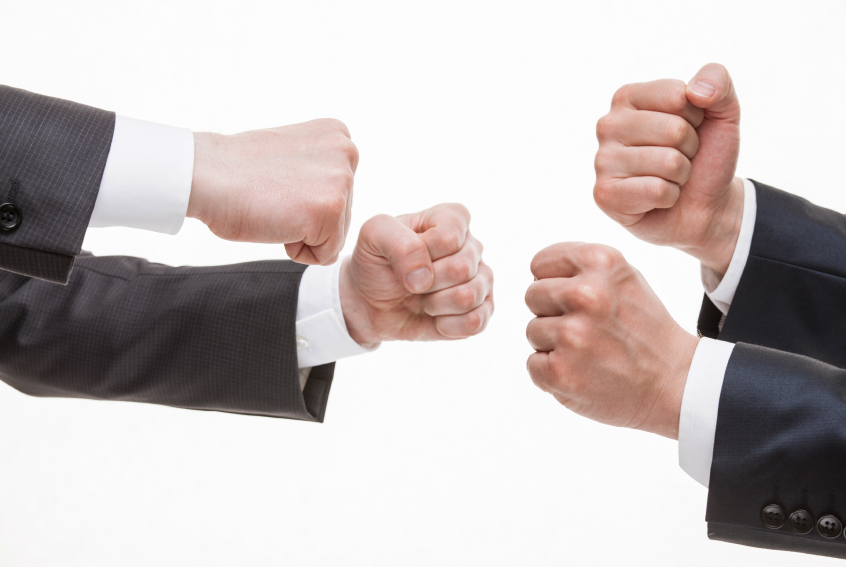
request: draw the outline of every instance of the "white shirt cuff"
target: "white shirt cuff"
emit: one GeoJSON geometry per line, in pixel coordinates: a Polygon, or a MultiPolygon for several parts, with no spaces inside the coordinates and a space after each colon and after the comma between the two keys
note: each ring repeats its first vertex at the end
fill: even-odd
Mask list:
{"type": "Polygon", "coordinates": [[[189,130],[125,117],[117,115],[114,133],[99,191],[88,227],[105,227],[118,226],[142,229],[174,235],[180,230],[186,215],[193,176],[194,146],[193,133],[189,130]]]}
{"type": "Polygon", "coordinates": [[[298,367],[302,369],[329,363],[343,358],[374,351],[379,347],[364,348],[351,338],[347,329],[341,305],[339,286],[340,268],[344,260],[341,259],[331,266],[309,266],[303,274],[299,290],[296,320],[298,367]]]}
{"type": "Polygon", "coordinates": [[[707,295],[723,314],[727,314],[746,265],[751,247],[757,210],[757,202],[754,184],[749,179],[744,179],[744,207],[738,240],[729,266],[724,276],[705,266],[701,266],[701,273],[702,283],[707,295]]]}
{"type": "Polygon", "coordinates": [[[679,464],[686,473],[705,487],[709,487],[709,482],[721,390],[727,366],[735,344],[702,337],[699,342],[692,361],[682,399],[678,440],[679,464]]]}

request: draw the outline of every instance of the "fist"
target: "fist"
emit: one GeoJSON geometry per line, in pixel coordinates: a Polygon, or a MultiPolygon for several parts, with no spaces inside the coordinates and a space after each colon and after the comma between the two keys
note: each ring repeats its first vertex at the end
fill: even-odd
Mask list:
{"type": "Polygon", "coordinates": [[[321,119],[304,123],[231,135],[195,133],[195,152],[194,171],[187,215],[202,220],[216,236],[229,240],[285,244],[286,251],[293,260],[308,264],[330,264],[336,261],[343,246],[350,223],[354,174],[358,163],[358,152],[345,125],[334,119],[321,119]]]}
{"type": "Polygon", "coordinates": [[[470,213],[461,204],[442,204],[419,213],[395,217],[380,215],[365,222],[352,256],[341,266],[340,287],[342,308],[350,335],[360,344],[369,345],[390,340],[437,340],[465,338],[483,332],[493,312],[493,272],[482,260],[483,245],[469,232],[470,213]]]}
{"type": "Polygon", "coordinates": [[[615,93],[609,113],[596,124],[599,147],[595,160],[596,178],[593,197],[601,209],[639,238],[651,243],[674,246],[691,254],[719,273],[725,273],[731,259],[740,229],[743,205],[743,183],[735,174],[739,151],[740,106],[729,74],[722,65],[708,64],[688,84],[675,80],[664,80],[626,85],[615,93]]]}
{"type": "Polygon", "coordinates": [[[579,243],[559,243],[546,248],[534,257],[530,268],[536,279],[526,292],[526,304],[536,316],[527,326],[527,339],[536,352],[529,356],[527,365],[530,376],[538,387],[554,396],[562,405],[579,414],[605,424],[640,429],[677,439],[681,402],[688,371],[698,340],[679,327],[637,270],[627,263],[618,251],[603,245],[579,243]]]}

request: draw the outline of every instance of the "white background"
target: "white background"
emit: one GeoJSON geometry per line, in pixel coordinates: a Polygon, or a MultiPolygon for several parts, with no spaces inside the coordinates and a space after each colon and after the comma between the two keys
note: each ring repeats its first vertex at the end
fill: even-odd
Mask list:
{"type": "MultiPolygon", "coordinates": [[[[346,121],[361,152],[348,252],[362,223],[373,214],[410,212],[444,201],[463,201],[474,214],[472,230],[486,245],[485,258],[496,272],[496,314],[483,336],[451,344],[385,344],[377,353],[339,362],[325,425],[120,403],[30,398],[0,384],[0,566],[434,565],[736,565],[748,563],[823,565],[829,561],[708,541],[704,519],[707,491],[678,469],[675,441],[596,424],[570,413],[533,386],[525,370],[527,309],[522,301],[534,252],[562,240],[600,241],[617,247],[642,271],[679,322],[693,332],[701,296],[697,264],[680,253],[640,243],[600,213],[592,199],[595,121],[607,111],[613,91],[628,82],[670,77],[687,80],[707,61],[724,62],[735,79],[743,109],[740,173],[791,191],[838,210],[846,210],[840,171],[846,147],[844,4],[837,2],[571,2],[221,1],[147,0],[143,2],[0,0],[0,82],[153,121],[227,133],[329,116],[346,121]]],[[[121,229],[91,229],[84,247],[98,254],[130,254],[170,264],[206,265],[285,257],[282,246],[223,243],[191,220],[176,237],[121,229]]]]}

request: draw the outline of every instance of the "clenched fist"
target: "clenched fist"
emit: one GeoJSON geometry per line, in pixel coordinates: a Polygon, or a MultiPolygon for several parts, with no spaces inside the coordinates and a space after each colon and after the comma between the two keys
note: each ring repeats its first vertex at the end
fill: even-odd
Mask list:
{"type": "Polygon", "coordinates": [[[354,174],[358,163],[358,152],[345,125],[334,119],[321,119],[304,123],[231,135],[194,133],[195,153],[193,178],[187,216],[200,219],[215,235],[228,240],[285,244],[286,251],[293,260],[308,264],[330,264],[336,261],[343,246],[350,223],[354,174]]]}
{"type": "Polygon", "coordinates": [[[593,194],[599,207],[640,239],[657,244],[674,246],[689,253],[720,274],[724,274],[729,264],[738,238],[743,210],[743,183],[735,174],[739,151],[740,106],[729,74],[722,65],[710,64],[702,68],[688,84],[675,80],[664,80],[626,85],[618,90],[612,100],[611,111],[597,122],[597,135],[600,145],[595,159],[596,181],[593,194]]]}
{"type": "Polygon", "coordinates": [[[534,257],[530,268],[536,279],[526,292],[526,304],[536,316],[527,327],[527,338],[536,352],[530,355],[527,364],[532,380],[570,410],[602,423],[654,432],[672,438],[677,439],[681,403],[687,376],[698,339],[686,332],[675,322],[639,272],[625,261],[618,251],[603,245],[579,243],[561,243],[545,248],[534,257]]]}
{"type": "Polygon", "coordinates": [[[482,260],[482,245],[469,231],[470,213],[461,204],[442,204],[418,213],[393,217],[381,214],[363,224],[354,252],[341,266],[340,285],[341,303],[348,330],[352,338],[362,345],[372,345],[382,341],[397,340],[421,341],[467,338],[484,330],[494,310],[492,291],[494,273],[482,260]]]}

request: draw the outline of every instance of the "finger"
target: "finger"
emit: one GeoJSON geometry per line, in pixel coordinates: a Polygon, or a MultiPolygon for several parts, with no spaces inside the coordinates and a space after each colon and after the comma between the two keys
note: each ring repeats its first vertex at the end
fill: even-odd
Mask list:
{"type": "Polygon", "coordinates": [[[536,351],[543,352],[550,352],[562,346],[560,339],[562,335],[564,326],[564,317],[536,317],[529,322],[526,329],[526,336],[529,343],[536,351]]]}
{"type": "Polygon", "coordinates": [[[480,306],[491,293],[493,286],[493,272],[487,265],[482,262],[479,267],[478,274],[468,282],[433,293],[429,293],[424,296],[422,305],[424,312],[431,316],[453,315],[466,313],[480,306]]]}
{"type": "Polygon", "coordinates": [[[419,213],[398,217],[416,232],[421,233],[433,261],[457,253],[464,245],[470,222],[470,213],[464,205],[454,203],[438,205],[419,213]]]}
{"type": "Polygon", "coordinates": [[[492,295],[488,295],[484,302],[478,307],[467,313],[456,315],[449,315],[439,316],[435,318],[436,329],[445,337],[454,339],[465,338],[479,334],[485,329],[494,311],[494,307],[492,295]]]}
{"type": "Polygon", "coordinates": [[[480,265],[483,248],[482,244],[469,233],[463,247],[455,254],[439,259],[433,263],[434,271],[434,283],[428,291],[433,292],[445,289],[468,282],[476,276],[480,265]]]}
{"type": "Polygon", "coordinates": [[[607,140],[614,140],[627,146],[652,146],[671,147],[676,149],[690,159],[694,156],[699,146],[699,139],[695,129],[688,121],[676,115],[661,112],[624,110],[606,115],[597,124],[597,135],[600,141],[607,140]]]}
{"type": "Polygon", "coordinates": [[[566,242],[552,245],[538,252],[533,259],[531,269],[536,279],[557,278],[565,278],[572,277],[586,270],[596,270],[607,271],[626,264],[625,258],[619,251],[609,246],[600,244],[577,242],[566,242]]]}
{"type": "Polygon", "coordinates": [[[610,179],[597,183],[594,189],[594,199],[600,209],[617,222],[624,226],[630,226],[640,220],[645,213],[655,209],[672,207],[678,199],[680,192],[679,185],[658,177],[647,176],[622,179],[610,179]]]}
{"type": "Polygon", "coordinates": [[[682,153],[674,148],[649,146],[643,147],[635,147],[617,146],[602,148],[598,151],[595,158],[595,167],[598,178],[614,177],[619,178],[650,176],[659,177],[679,185],[684,185],[690,177],[691,165],[690,160],[682,153]]]}
{"type": "Polygon", "coordinates": [[[549,353],[545,352],[535,352],[528,357],[527,364],[527,369],[533,382],[537,387],[545,392],[551,391],[549,385],[552,381],[553,376],[549,366],[549,353]]]}
{"type": "Polygon", "coordinates": [[[705,113],[689,101],[686,95],[686,86],[682,81],[670,79],[665,79],[643,83],[624,86],[615,96],[615,101],[623,100],[634,109],[674,114],[683,118],[695,128],[702,122],[705,113]]]}
{"type": "Polygon", "coordinates": [[[579,311],[592,310],[603,305],[607,299],[594,287],[585,283],[584,279],[580,275],[570,278],[550,278],[534,281],[526,291],[525,301],[530,310],[538,317],[555,317],[579,311]]]}
{"type": "Polygon", "coordinates": [[[407,290],[413,293],[424,293],[431,287],[433,282],[433,268],[427,247],[420,235],[396,218],[386,215],[379,215],[367,221],[360,231],[359,244],[365,252],[388,259],[394,272],[407,290]]]}
{"type": "Polygon", "coordinates": [[[330,265],[335,263],[339,257],[339,253],[336,253],[332,256],[327,257],[319,256],[312,247],[304,244],[302,240],[295,243],[288,243],[284,245],[288,256],[294,261],[298,263],[310,265],[330,265]]]}
{"type": "Polygon", "coordinates": [[[579,268],[572,256],[572,249],[582,244],[581,242],[563,242],[548,246],[537,253],[533,258],[530,268],[533,275],[536,279],[568,277],[572,277],[578,272],[579,268]]]}
{"type": "Polygon", "coordinates": [[[695,106],[707,110],[706,114],[709,118],[740,121],[740,104],[732,80],[727,70],[723,65],[712,63],[703,66],[686,87],[686,97],[695,106]]]}

